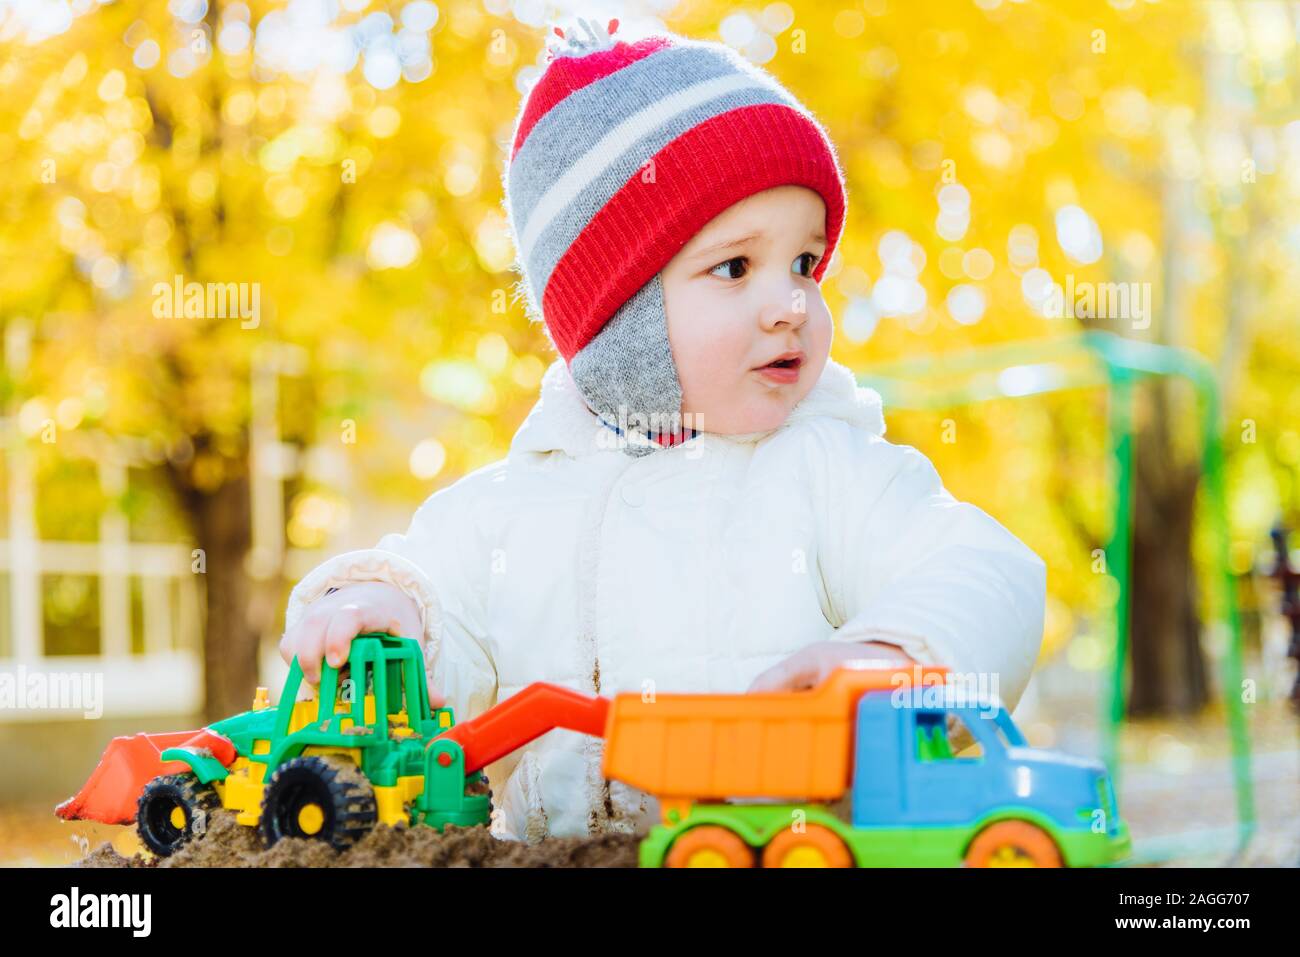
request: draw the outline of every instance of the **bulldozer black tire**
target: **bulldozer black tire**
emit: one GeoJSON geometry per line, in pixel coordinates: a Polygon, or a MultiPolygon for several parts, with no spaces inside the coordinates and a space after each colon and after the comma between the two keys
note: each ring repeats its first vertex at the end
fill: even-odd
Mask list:
{"type": "Polygon", "coordinates": [[[373,828],[377,820],[377,808],[373,787],[360,769],[350,762],[339,758],[314,755],[288,760],[274,772],[264,792],[259,829],[267,848],[286,836],[322,840],[338,850],[349,848],[373,828]]]}
{"type": "Polygon", "coordinates": [[[140,839],[152,852],[160,856],[168,857],[196,836],[200,837],[206,832],[210,813],[222,805],[217,793],[210,785],[204,784],[192,773],[157,776],[145,786],[137,803],[137,828],[140,839]],[[183,823],[177,822],[177,810],[183,815],[183,823]]]}

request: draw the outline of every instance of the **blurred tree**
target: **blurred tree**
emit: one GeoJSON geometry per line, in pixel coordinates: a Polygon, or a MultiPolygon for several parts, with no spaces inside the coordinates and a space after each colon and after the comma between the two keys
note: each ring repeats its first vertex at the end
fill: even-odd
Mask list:
{"type": "MultiPolygon", "coordinates": [[[[510,432],[482,426],[492,416],[518,421],[531,402],[544,367],[536,355],[544,339],[513,312],[508,293],[510,255],[492,169],[519,96],[510,81],[521,44],[469,3],[442,20],[431,4],[407,4],[400,28],[386,12],[338,28],[301,6],[287,13],[265,4],[260,22],[245,5],[196,2],[117,4],[81,16],[66,33],[29,46],[12,37],[0,75],[0,155],[28,174],[2,186],[6,219],[3,316],[39,319],[37,359],[26,381],[9,385],[42,406],[71,395],[87,407],[78,431],[111,435],[116,453],[166,474],[206,586],[205,709],[214,718],[246,707],[262,635],[275,632],[284,590],[281,542],[254,552],[253,487],[260,479],[286,477],[289,534],[315,546],[322,531],[294,505],[319,504],[319,481],[298,451],[317,446],[348,457],[364,485],[418,499],[434,474],[458,474],[499,456],[510,432]],[[367,48],[386,70],[325,69],[293,75],[303,42],[344,44],[343,61],[367,48]],[[259,425],[251,384],[291,374],[259,425]],[[421,420],[435,451],[414,462],[408,423],[421,420]],[[427,34],[436,24],[441,35],[435,68],[427,34]]],[[[77,452],[77,443],[61,440],[45,451],[51,460],[77,452]]]]}

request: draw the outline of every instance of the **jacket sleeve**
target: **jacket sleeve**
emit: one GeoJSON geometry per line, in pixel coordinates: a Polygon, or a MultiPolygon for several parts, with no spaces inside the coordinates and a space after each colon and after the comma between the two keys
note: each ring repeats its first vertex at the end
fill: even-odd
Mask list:
{"type": "Polygon", "coordinates": [[[922,664],[945,664],[956,674],[985,674],[1008,710],[1014,709],[1026,687],[1041,644],[1045,608],[1046,570],[1043,560],[992,517],[974,505],[957,501],[945,488],[930,461],[916,449],[853,430],[847,453],[828,476],[830,549],[822,569],[830,603],[839,619],[832,641],[879,641],[897,646],[922,664]]]}
{"type": "Polygon", "coordinates": [[[374,548],[344,553],[327,560],[304,577],[291,592],[286,613],[286,631],[304,617],[310,604],[335,587],[354,582],[380,581],[393,584],[414,600],[421,611],[423,630],[421,637],[429,683],[444,694],[459,722],[470,719],[495,704],[497,689],[496,669],[486,632],[486,583],[489,567],[465,502],[465,490],[456,485],[433,494],[416,512],[406,532],[385,534],[374,548]]]}

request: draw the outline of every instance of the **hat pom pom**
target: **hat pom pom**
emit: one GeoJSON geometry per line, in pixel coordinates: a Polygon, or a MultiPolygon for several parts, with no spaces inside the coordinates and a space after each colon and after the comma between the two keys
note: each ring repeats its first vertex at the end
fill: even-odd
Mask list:
{"type": "Polygon", "coordinates": [[[612,37],[619,24],[618,19],[612,19],[603,27],[589,19],[579,18],[578,23],[587,36],[581,36],[575,29],[568,35],[557,25],[552,32],[564,42],[550,48],[548,59],[554,59],[560,57],[581,57],[600,50],[612,48],[616,42],[612,37]]]}

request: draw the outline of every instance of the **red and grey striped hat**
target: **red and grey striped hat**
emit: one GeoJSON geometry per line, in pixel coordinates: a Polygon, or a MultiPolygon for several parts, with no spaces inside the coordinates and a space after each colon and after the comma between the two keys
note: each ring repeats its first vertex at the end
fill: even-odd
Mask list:
{"type": "Polygon", "coordinates": [[[631,42],[613,41],[616,19],[604,31],[583,20],[584,39],[573,29],[563,45],[552,49],[544,72],[528,94],[517,121],[504,174],[505,204],[519,255],[516,264],[534,318],[541,316],[554,344],[597,413],[616,416],[615,400],[667,408],[676,377],[667,343],[658,273],[714,217],[748,196],[781,185],[802,185],[819,193],[826,207],[827,250],[812,274],[819,282],[842,232],[846,203],[842,172],[830,140],[817,120],[773,77],[725,45],[660,34],[631,42]],[[627,319],[609,343],[600,342],[619,317],[627,319]],[[647,382],[617,384],[630,376],[647,382]]]}

